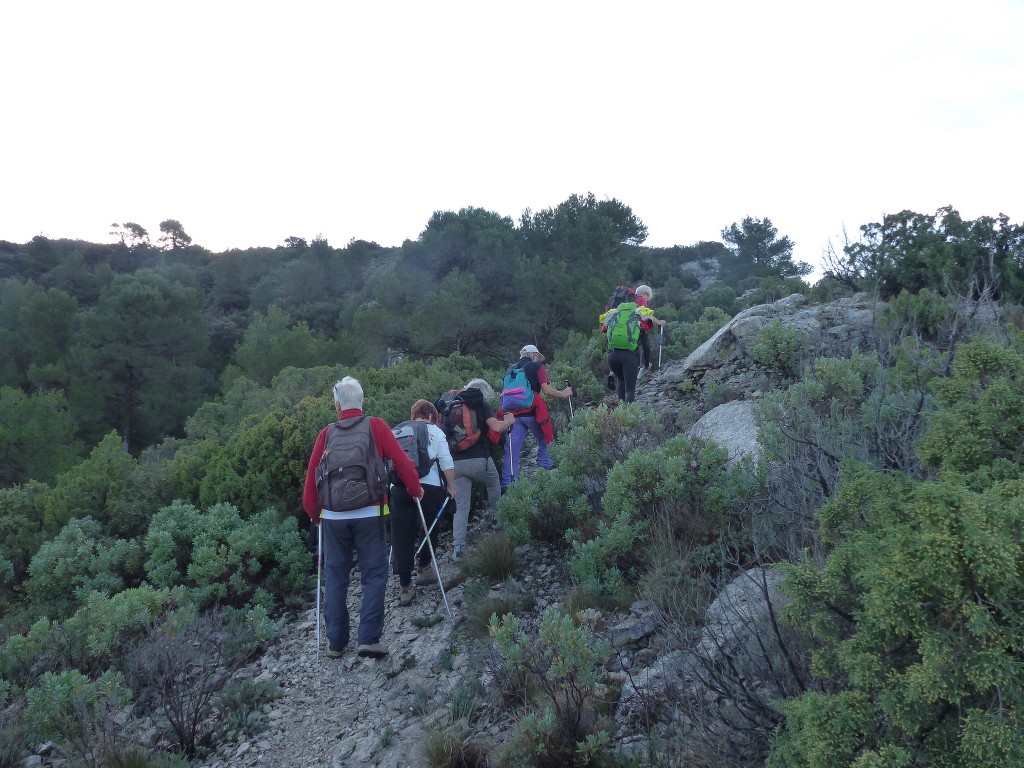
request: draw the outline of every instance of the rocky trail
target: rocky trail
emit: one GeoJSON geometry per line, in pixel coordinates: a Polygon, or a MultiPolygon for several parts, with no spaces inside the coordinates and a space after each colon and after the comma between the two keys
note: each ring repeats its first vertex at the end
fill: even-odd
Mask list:
{"type": "MultiPolygon", "coordinates": [[[[390,577],[383,641],[390,649],[390,655],[381,660],[359,658],[352,644],[342,659],[326,658],[326,638],[321,631],[321,654],[317,663],[314,593],[305,612],[282,619],[278,636],[259,659],[239,672],[239,679],[276,682],[283,696],[261,708],[265,729],[256,735],[237,734],[220,745],[215,754],[195,765],[201,768],[249,768],[256,766],[295,768],[314,766],[377,766],[384,768],[425,765],[419,747],[427,729],[451,716],[450,693],[472,676],[487,686],[488,674],[468,651],[467,643],[488,643],[480,632],[468,631],[463,592],[467,581],[459,565],[451,562],[448,534],[443,532],[438,559],[454,619],[448,619],[438,584],[419,586],[412,606],[399,607],[397,577],[390,577]]],[[[534,597],[537,612],[555,601],[565,574],[555,555],[527,547],[520,579],[525,590],[534,597]]],[[[355,573],[347,602],[355,622],[362,593],[355,573]]],[[[471,521],[470,543],[491,532],[480,518],[471,521]]],[[[489,712],[491,733],[495,738],[512,724],[489,712]]]]}

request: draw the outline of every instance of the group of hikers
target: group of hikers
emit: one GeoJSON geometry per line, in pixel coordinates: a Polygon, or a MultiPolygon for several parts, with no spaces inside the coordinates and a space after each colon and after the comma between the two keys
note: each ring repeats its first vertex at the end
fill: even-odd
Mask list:
{"type": "MultiPolygon", "coordinates": [[[[324,427],[316,438],[306,472],[303,507],[318,531],[318,630],[319,634],[319,568],[322,562],[325,579],[324,610],[328,658],[342,658],[351,638],[347,597],[354,556],[358,557],[362,595],[357,634],[357,656],[382,659],[390,652],[382,642],[389,566],[399,581],[399,606],[412,605],[418,585],[440,583],[436,524],[448,504],[454,500],[451,561],[464,559],[473,485],[480,482],[486,489],[488,516],[497,527],[497,501],[520,475],[520,456],[530,433],[537,439],[537,467],[547,469],[554,467],[547,448],[555,438],[545,397],[571,398],[573,390],[568,381],[561,390],[552,385],[544,364],[545,357],[534,344],[526,344],[504,378],[500,398],[485,379],[471,379],[462,390],[451,390],[433,402],[420,398],[410,406],[410,419],[392,429],[382,418],[363,414],[364,393],[359,381],[348,375],[331,388],[338,420],[324,427]],[[491,451],[491,444],[506,441],[502,471],[498,473],[491,451]]],[[[614,295],[599,321],[610,342],[608,360],[620,400],[632,403],[639,370],[652,368],[650,346],[644,337],[654,324],[665,326],[647,305],[654,292],[643,284],[634,292],[614,295]]]]}

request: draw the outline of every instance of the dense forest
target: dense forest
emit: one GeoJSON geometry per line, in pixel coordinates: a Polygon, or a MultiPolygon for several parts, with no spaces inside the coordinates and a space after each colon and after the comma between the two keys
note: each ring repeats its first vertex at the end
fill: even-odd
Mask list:
{"type": "MultiPolygon", "coordinates": [[[[300,490],[312,441],[333,413],[328,387],[342,375],[355,374],[365,386],[366,411],[398,423],[418,397],[432,398],[479,375],[495,382],[523,344],[533,343],[546,353],[552,380],[572,380],[582,408],[604,398],[603,340],[596,321],[614,285],[647,283],[656,289],[656,314],[670,322],[663,351],[666,359],[682,359],[741,309],[800,292],[819,302],[866,290],[891,303],[914,328],[915,339],[952,351],[947,329],[960,301],[992,300],[1004,308],[1008,334],[1024,313],[1024,228],[1003,216],[964,220],[950,207],[929,215],[903,211],[861,226],[859,238],[826,255],[825,277],[809,285],[810,266],[792,259],[793,243],[766,218],[724,222],[720,241],[651,249],[643,222],[621,201],[576,194],[556,207],[511,218],[478,208],[434,213],[418,237],[392,249],[357,239],[341,247],[292,235],[275,247],[211,253],[191,240],[180,221],[164,220],[156,242],[135,222],[114,225],[110,244],[36,238],[24,245],[0,241],[0,679],[0,766],[14,764],[28,738],[71,738],[59,725],[75,695],[142,695],[124,662],[155,625],[218,612],[224,624],[241,628],[249,653],[272,632],[272,617],[301,600],[311,581],[300,490]]],[[[963,486],[990,494],[992,482],[1020,477],[1019,413],[1002,408],[1001,450],[987,463],[963,456],[963,486]]],[[[916,407],[953,413],[991,383],[962,371],[916,407]]],[[[1016,405],[1020,397],[1020,339],[972,363],[1007,382],[1002,394],[1016,405]]],[[[856,518],[854,491],[884,500],[880,479],[865,469],[843,490],[830,489],[833,514],[856,518]]],[[[777,746],[796,765],[826,765],[796,757],[817,731],[818,720],[777,746]]],[[[939,443],[949,425],[920,450],[935,471],[953,455],[939,443]]],[[[1009,664],[1019,671],[1022,650],[1018,596],[1006,621],[1016,625],[1009,664]]],[[[1019,723],[1019,684],[1005,695],[1013,716],[1006,722],[970,721],[976,729],[1019,723]]],[[[789,708],[790,724],[815,720],[813,700],[789,708]]],[[[1020,577],[1020,519],[1005,534],[1020,577]]],[[[900,758],[909,748],[901,742],[899,756],[858,765],[932,765],[900,758]]],[[[204,746],[186,739],[178,745],[191,758],[204,746]]],[[[893,368],[913,369],[908,357],[893,355],[893,368]]],[[[878,712],[853,708],[865,721],[878,712]]]]}

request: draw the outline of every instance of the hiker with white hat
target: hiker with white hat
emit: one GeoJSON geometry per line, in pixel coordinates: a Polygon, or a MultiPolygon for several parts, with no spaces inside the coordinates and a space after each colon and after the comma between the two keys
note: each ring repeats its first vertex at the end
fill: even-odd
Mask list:
{"type": "Polygon", "coordinates": [[[520,359],[509,368],[504,378],[500,405],[516,417],[508,439],[506,459],[503,463],[501,488],[503,492],[519,477],[520,457],[528,434],[533,434],[538,442],[537,465],[544,469],[551,469],[554,465],[548,453],[548,447],[555,439],[546,402],[541,395],[562,398],[572,397],[573,391],[570,385],[560,390],[553,388],[543,363],[545,357],[534,344],[527,344],[520,350],[520,359]]]}

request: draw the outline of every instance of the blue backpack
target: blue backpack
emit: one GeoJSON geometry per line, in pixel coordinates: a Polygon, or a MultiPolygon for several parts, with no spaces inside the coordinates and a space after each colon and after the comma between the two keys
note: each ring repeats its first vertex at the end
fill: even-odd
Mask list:
{"type": "Polygon", "coordinates": [[[507,370],[503,380],[500,401],[501,408],[507,411],[514,411],[532,408],[534,401],[534,392],[531,386],[524,367],[514,365],[507,370]]]}

